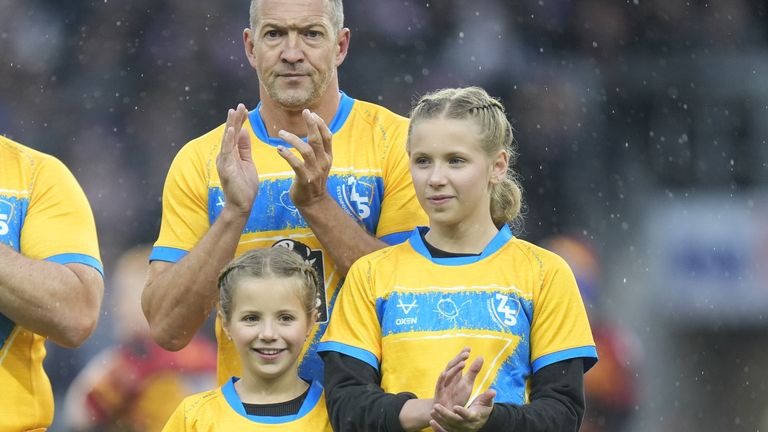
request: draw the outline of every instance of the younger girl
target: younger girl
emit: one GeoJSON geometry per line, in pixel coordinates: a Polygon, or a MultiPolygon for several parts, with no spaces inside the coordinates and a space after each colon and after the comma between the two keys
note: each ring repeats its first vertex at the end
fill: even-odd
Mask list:
{"type": "Polygon", "coordinates": [[[430,226],[415,229],[408,242],[366,255],[352,266],[337,301],[336,309],[319,349],[325,362],[325,378],[331,422],[337,432],[352,430],[381,431],[433,429],[439,431],[510,430],[519,431],[576,431],[584,414],[583,373],[596,362],[596,353],[584,307],[573,276],[566,263],[557,255],[513,236],[508,224],[519,217],[522,193],[508,166],[514,158],[512,130],[501,104],[479,88],[445,89],[421,98],[412,112],[408,141],[410,169],[419,202],[429,217],[430,226]]]}
{"type": "Polygon", "coordinates": [[[298,365],[304,343],[316,319],[316,309],[319,281],[313,268],[296,253],[283,247],[251,250],[235,259],[224,268],[219,277],[219,312],[225,333],[237,349],[243,366],[243,378],[233,377],[220,388],[188,397],[181,404],[165,426],[164,431],[331,431],[327,415],[323,390],[319,382],[307,383],[298,377],[298,365]]]}

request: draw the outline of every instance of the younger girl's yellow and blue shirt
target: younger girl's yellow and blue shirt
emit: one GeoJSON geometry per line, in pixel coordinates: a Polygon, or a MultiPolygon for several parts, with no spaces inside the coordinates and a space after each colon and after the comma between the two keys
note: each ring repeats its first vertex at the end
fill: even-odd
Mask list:
{"type": "MultiPolygon", "coordinates": [[[[29,258],[65,264],[78,263],[88,265],[103,273],[93,215],[85,195],[71,172],[57,159],[0,136],[0,243],[29,258]]],[[[0,407],[0,430],[32,430],[49,426],[53,416],[53,397],[50,383],[43,369],[43,360],[45,356],[44,338],[18,325],[0,312],[0,407]]]]}
{"type": "Polygon", "coordinates": [[[307,431],[328,432],[332,431],[328,417],[322,385],[317,381],[312,382],[302,406],[296,414],[285,416],[259,416],[247,414],[241,400],[234,387],[237,378],[231,378],[220,388],[187,397],[179,406],[163,428],[163,432],[200,432],[233,431],[252,432],[261,431],[302,432],[307,431]]]}

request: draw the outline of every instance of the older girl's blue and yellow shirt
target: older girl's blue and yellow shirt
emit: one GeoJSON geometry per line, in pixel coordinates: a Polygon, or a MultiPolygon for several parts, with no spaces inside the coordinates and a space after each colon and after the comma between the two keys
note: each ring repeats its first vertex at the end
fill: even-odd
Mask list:
{"type": "Polygon", "coordinates": [[[473,388],[473,397],[489,388],[496,389],[495,403],[526,404],[529,378],[540,368],[562,360],[582,358],[587,369],[595,363],[597,356],[585,309],[572,273],[566,263],[557,255],[513,236],[506,225],[478,256],[432,258],[418,230],[414,230],[408,242],[372,253],[358,260],[350,270],[336,305],[336,310],[318,351],[334,351],[362,360],[381,372],[381,387],[388,393],[412,392],[421,398],[431,398],[439,375],[449,361],[465,347],[471,347],[470,361],[481,355],[485,361],[473,388]]]}
{"type": "MultiPolygon", "coordinates": [[[[78,263],[91,266],[102,272],[94,219],[86,197],[72,173],[57,159],[0,136],[0,242],[27,257],[61,264],[78,263]]],[[[43,361],[46,352],[44,345],[45,338],[17,325],[0,312],[0,407],[0,430],[32,430],[49,426],[53,416],[53,396],[49,381],[43,369],[43,361]]]]}

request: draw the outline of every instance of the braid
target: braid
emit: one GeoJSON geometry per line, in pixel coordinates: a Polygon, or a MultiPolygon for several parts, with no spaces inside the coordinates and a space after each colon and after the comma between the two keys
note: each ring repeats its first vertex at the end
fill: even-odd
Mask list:
{"type": "Polygon", "coordinates": [[[225,319],[229,319],[231,315],[234,290],[240,280],[247,277],[262,278],[276,277],[281,278],[297,278],[301,280],[301,290],[298,294],[307,313],[311,316],[317,307],[317,298],[321,281],[313,267],[297,253],[285,247],[271,247],[251,250],[236,258],[227,265],[221,272],[218,278],[219,294],[219,306],[225,319]]]}
{"type": "Polygon", "coordinates": [[[498,110],[504,113],[505,111],[503,106],[497,99],[493,98],[489,98],[488,100],[482,101],[476,105],[469,108],[470,112],[476,113],[481,110],[485,111],[498,110]]]}
{"type": "MultiPolygon", "coordinates": [[[[425,95],[415,104],[411,114],[407,145],[410,150],[410,141],[414,125],[423,120],[439,118],[455,119],[459,120],[472,119],[477,122],[482,134],[479,138],[482,146],[489,156],[495,156],[501,150],[508,152],[510,167],[514,165],[516,157],[516,149],[514,143],[513,131],[504,107],[500,100],[492,97],[481,88],[476,87],[444,89],[425,95]]],[[[515,225],[521,225],[522,190],[515,172],[509,167],[505,180],[494,185],[491,194],[491,215],[495,225],[499,228],[508,223],[515,225]]]]}

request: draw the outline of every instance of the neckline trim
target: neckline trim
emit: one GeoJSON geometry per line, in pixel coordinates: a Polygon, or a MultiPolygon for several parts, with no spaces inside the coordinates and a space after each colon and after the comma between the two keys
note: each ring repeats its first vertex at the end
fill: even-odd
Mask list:
{"type": "Polygon", "coordinates": [[[504,225],[483,250],[479,255],[453,257],[435,258],[430,253],[422,238],[422,233],[426,233],[430,227],[418,227],[414,229],[408,241],[415,251],[429,260],[438,265],[457,266],[471,264],[483,260],[496,252],[504,246],[508,241],[514,237],[508,225],[504,225]]]}
{"type": "MultiPolygon", "coordinates": [[[[252,129],[257,138],[263,142],[273,147],[282,146],[293,147],[280,137],[270,137],[268,133],[264,122],[260,114],[261,102],[259,102],[255,109],[249,112],[248,118],[252,129]]],[[[340,99],[337,111],[330,123],[329,128],[332,134],[336,134],[343,126],[350,114],[356,100],[340,91],[340,99]]],[[[307,141],[307,137],[302,137],[303,142],[307,141]]]]}
{"type": "Polygon", "coordinates": [[[220,388],[228,405],[241,416],[258,423],[267,424],[282,424],[294,421],[303,417],[315,408],[323,392],[323,386],[316,380],[312,381],[306,397],[301,407],[297,413],[293,415],[281,416],[262,416],[250,415],[246,413],[243,403],[236,391],[234,385],[240,378],[233,377],[220,388]]]}

